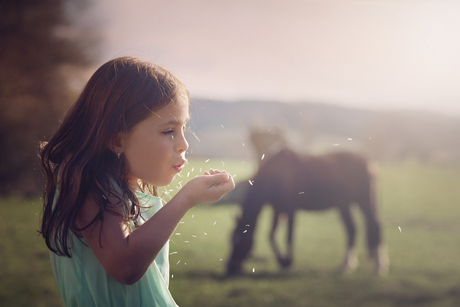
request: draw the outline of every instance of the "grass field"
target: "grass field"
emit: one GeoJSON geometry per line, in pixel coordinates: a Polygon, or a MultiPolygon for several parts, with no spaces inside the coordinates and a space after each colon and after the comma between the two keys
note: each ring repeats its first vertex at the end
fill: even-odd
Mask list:
{"type": "MultiPolygon", "coordinates": [[[[283,271],[278,268],[267,241],[272,211],[268,207],[263,210],[256,234],[254,258],[245,262],[243,275],[227,279],[222,277],[230,250],[230,236],[240,209],[233,205],[205,205],[196,207],[186,214],[171,240],[171,292],[180,306],[368,306],[460,306],[460,169],[407,163],[380,165],[379,210],[384,229],[384,239],[388,247],[391,263],[390,274],[384,278],[372,275],[372,265],[366,258],[363,227],[359,211],[354,212],[358,224],[358,248],[360,265],[353,273],[337,274],[336,269],[344,254],[345,236],[336,212],[310,213],[299,211],[295,228],[295,262],[291,269],[283,271]]],[[[37,234],[40,199],[0,198],[0,306],[63,306],[50,267],[48,253],[43,241],[37,234]]],[[[194,175],[208,167],[223,168],[236,175],[234,180],[246,180],[254,170],[253,165],[239,161],[192,161],[183,172],[183,178],[178,178],[171,186],[172,193],[194,175]]]]}

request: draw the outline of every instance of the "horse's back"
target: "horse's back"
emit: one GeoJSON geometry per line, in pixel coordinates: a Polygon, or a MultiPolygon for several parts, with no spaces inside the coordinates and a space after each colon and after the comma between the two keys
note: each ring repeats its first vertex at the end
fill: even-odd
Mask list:
{"type": "Polygon", "coordinates": [[[310,210],[321,210],[336,206],[347,205],[351,202],[358,202],[368,195],[371,180],[369,172],[367,159],[360,155],[346,152],[332,153],[320,156],[303,155],[286,149],[274,155],[262,165],[254,180],[267,187],[266,193],[270,195],[272,202],[282,202],[290,207],[300,207],[310,210]]]}

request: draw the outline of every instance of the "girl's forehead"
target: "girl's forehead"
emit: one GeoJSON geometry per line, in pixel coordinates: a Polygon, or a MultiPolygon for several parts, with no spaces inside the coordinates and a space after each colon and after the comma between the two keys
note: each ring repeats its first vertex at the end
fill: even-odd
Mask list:
{"type": "Polygon", "coordinates": [[[163,107],[159,109],[154,111],[149,111],[152,113],[149,119],[158,123],[169,122],[172,120],[183,122],[189,120],[189,100],[184,98],[185,99],[176,99],[170,103],[163,107]]]}

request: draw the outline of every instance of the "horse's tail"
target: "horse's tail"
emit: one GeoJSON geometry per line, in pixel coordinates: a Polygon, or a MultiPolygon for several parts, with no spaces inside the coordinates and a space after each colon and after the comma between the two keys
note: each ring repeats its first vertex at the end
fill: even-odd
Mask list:
{"type": "Polygon", "coordinates": [[[388,252],[382,241],[382,236],[381,225],[378,217],[377,206],[377,178],[378,166],[374,163],[368,163],[367,171],[369,180],[369,187],[367,190],[367,201],[360,202],[360,206],[365,216],[367,232],[367,244],[370,257],[375,261],[376,267],[376,272],[380,275],[386,275],[389,270],[390,261],[388,256],[388,252]]]}

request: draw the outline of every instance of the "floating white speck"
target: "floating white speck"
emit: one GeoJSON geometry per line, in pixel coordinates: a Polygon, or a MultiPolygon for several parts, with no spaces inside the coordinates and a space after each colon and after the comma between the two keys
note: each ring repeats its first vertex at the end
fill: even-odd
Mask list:
{"type": "Polygon", "coordinates": [[[189,243],[189,241],[185,241],[182,243],[189,243]]]}
{"type": "Polygon", "coordinates": [[[248,181],[252,187],[253,184],[251,180],[248,180],[248,181]]]}
{"type": "Polygon", "coordinates": [[[180,259],[176,264],[177,266],[180,262],[180,259]]]}
{"type": "Polygon", "coordinates": [[[217,221],[216,221],[212,224],[215,225],[216,225],[217,221]]]}
{"type": "Polygon", "coordinates": [[[333,144],[332,146],[339,146],[339,143],[335,143],[337,144],[333,144]]]}
{"type": "Polygon", "coordinates": [[[224,167],[225,165],[225,164],[222,160],[221,162],[223,165],[224,167]]]}
{"type": "Polygon", "coordinates": [[[244,230],[243,233],[246,233],[247,231],[248,230],[244,230]]]}
{"type": "Polygon", "coordinates": [[[351,138],[347,138],[348,141],[351,141],[353,139],[351,138]]]}
{"type": "Polygon", "coordinates": [[[193,238],[196,238],[196,235],[192,235],[193,238]]]}
{"type": "Polygon", "coordinates": [[[208,159],[204,162],[206,163],[210,161],[210,159],[208,159]]]}
{"type": "Polygon", "coordinates": [[[231,177],[235,178],[236,176],[236,174],[231,177]]]}
{"type": "Polygon", "coordinates": [[[253,268],[252,270],[253,274],[255,272],[255,268],[253,268]]]}
{"type": "Polygon", "coordinates": [[[179,233],[175,233],[175,235],[180,236],[178,235],[182,235],[179,233]]]}
{"type": "Polygon", "coordinates": [[[206,231],[204,234],[205,235],[207,235],[206,231]]]}
{"type": "Polygon", "coordinates": [[[223,127],[225,126],[221,125],[222,128],[225,128],[223,127]]]}
{"type": "Polygon", "coordinates": [[[245,227],[250,227],[250,225],[248,224],[246,224],[245,227]]]}
{"type": "Polygon", "coordinates": [[[243,143],[242,144],[245,148],[245,144],[243,143]]]}
{"type": "Polygon", "coordinates": [[[299,192],[299,194],[304,194],[304,192],[299,192]]]}
{"type": "Polygon", "coordinates": [[[224,260],[222,259],[222,258],[218,260],[220,261],[224,260]]]}
{"type": "Polygon", "coordinates": [[[170,253],[168,254],[170,255],[177,254],[177,252],[172,252],[170,253]]]}
{"type": "Polygon", "coordinates": [[[373,137],[369,137],[369,140],[373,139],[371,138],[373,137]]]}
{"type": "Polygon", "coordinates": [[[194,215],[190,216],[193,218],[194,218],[194,215]]]}
{"type": "Polygon", "coordinates": [[[263,154],[261,158],[261,160],[263,160],[265,156],[265,154],[263,154]]]}
{"type": "Polygon", "coordinates": [[[192,167],[191,172],[195,171],[194,170],[194,167],[192,167]]]}
{"type": "Polygon", "coordinates": [[[399,231],[402,232],[401,228],[402,227],[398,226],[399,231]]]}
{"type": "Polygon", "coordinates": [[[188,172],[186,177],[189,177],[190,176],[190,172],[188,172]]]}

